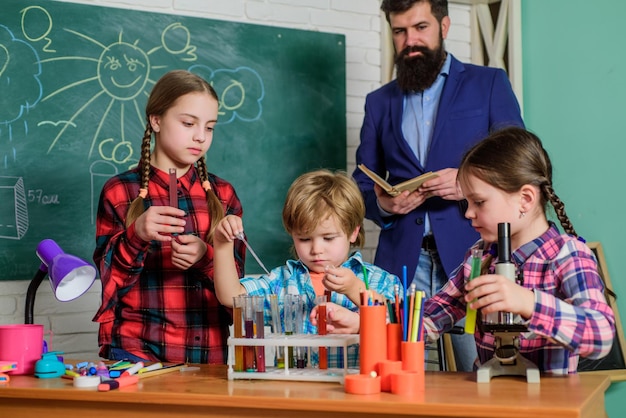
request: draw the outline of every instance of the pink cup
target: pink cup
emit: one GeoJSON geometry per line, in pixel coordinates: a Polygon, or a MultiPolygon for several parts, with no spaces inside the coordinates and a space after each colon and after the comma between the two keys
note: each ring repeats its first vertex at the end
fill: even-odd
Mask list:
{"type": "Polygon", "coordinates": [[[5,361],[14,361],[18,363],[16,368],[5,372],[14,375],[30,375],[34,374],[35,364],[41,358],[43,351],[43,341],[44,330],[43,325],[37,324],[12,324],[8,325],[0,325],[0,360],[5,361]]]}

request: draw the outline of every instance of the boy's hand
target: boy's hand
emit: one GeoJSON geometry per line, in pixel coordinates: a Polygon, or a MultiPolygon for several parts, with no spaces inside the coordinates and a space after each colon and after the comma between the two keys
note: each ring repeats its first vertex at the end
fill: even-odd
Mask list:
{"type": "Polygon", "coordinates": [[[336,292],[344,294],[350,298],[354,302],[353,298],[359,299],[358,297],[360,290],[365,290],[364,282],[358,279],[356,275],[348,268],[328,266],[325,269],[326,272],[322,281],[322,282],[326,289],[336,292]]]}
{"type": "MultiPolygon", "coordinates": [[[[329,302],[326,304],[327,324],[327,332],[333,334],[354,334],[359,333],[360,323],[360,318],[358,313],[349,310],[341,306],[329,302]]],[[[316,305],[310,313],[310,320],[313,325],[317,327],[318,321],[318,308],[316,305]]]]}

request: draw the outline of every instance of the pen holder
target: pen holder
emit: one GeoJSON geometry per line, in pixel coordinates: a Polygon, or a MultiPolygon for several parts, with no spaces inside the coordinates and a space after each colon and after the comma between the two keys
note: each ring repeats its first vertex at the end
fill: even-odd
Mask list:
{"type": "Polygon", "coordinates": [[[387,344],[386,321],[386,307],[383,305],[376,305],[372,306],[361,306],[360,311],[360,350],[359,354],[360,366],[360,373],[364,375],[368,375],[373,371],[378,373],[377,366],[378,363],[387,359],[387,344]]]}
{"type": "Polygon", "coordinates": [[[402,371],[402,362],[393,360],[386,360],[378,363],[379,375],[381,379],[381,391],[386,392],[391,392],[391,375],[402,371]]]}
{"type": "Polygon", "coordinates": [[[414,396],[424,391],[425,387],[424,348],[425,350],[424,341],[414,342],[408,342],[404,341],[401,343],[402,363],[402,370],[391,374],[391,392],[395,394],[407,396],[414,396]]]}
{"type": "Polygon", "coordinates": [[[9,374],[16,375],[33,375],[37,361],[42,357],[44,340],[44,329],[43,325],[37,324],[9,324],[7,325],[0,325],[0,360],[16,361],[16,367],[6,372],[9,374]]]}
{"type": "Polygon", "coordinates": [[[403,370],[401,371],[395,372],[390,375],[390,379],[391,393],[394,394],[414,398],[423,397],[425,389],[425,376],[424,371],[420,372],[412,372],[403,370]]]}
{"type": "Polygon", "coordinates": [[[345,376],[344,385],[344,389],[346,393],[361,395],[366,395],[381,393],[381,380],[380,376],[374,376],[367,374],[353,374],[345,376]]]}
{"type": "Polygon", "coordinates": [[[402,370],[413,372],[420,372],[424,373],[424,349],[425,351],[424,341],[412,342],[403,341],[401,344],[402,370]]]}
{"type": "Polygon", "coordinates": [[[387,337],[387,357],[389,360],[400,361],[401,359],[401,350],[402,334],[403,332],[401,324],[397,323],[390,323],[386,325],[387,337]]]}

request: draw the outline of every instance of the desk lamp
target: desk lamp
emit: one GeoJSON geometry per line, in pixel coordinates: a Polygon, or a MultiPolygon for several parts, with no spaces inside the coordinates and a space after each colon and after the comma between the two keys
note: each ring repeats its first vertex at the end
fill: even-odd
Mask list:
{"type": "Polygon", "coordinates": [[[96,268],[85,261],[75,256],[64,253],[55,241],[49,239],[45,239],[38,244],[36,253],[42,262],[37,272],[31,281],[28,288],[26,297],[25,318],[25,324],[33,324],[33,316],[35,295],[38,288],[44,278],[48,275],[53,292],[58,301],[64,302],[70,301],[77,298],[86,292],[92,285],[96,277],[96,268]]]}
{"type": "MultiPolygon", "coordinates": [[[[528,383],[539,383],[540,377],[538,367],[519,353],[519,335],[529,330],[522,323],[522,318],[518,315],[508,312],[497,312],[485,315],[481,325],[483,332],[491,333],[495,336],[496,346],[494,357],[481,366],[477,372],[477,383],[488,383],[492,377],[506,375],[519,375],[526,376],[528,383]]],[[[511,261],[510,223],[498,223],[498,258],[496,265],[495,272],[506,277],[512,281],[516,281],[515,265],[511,261]]]]}

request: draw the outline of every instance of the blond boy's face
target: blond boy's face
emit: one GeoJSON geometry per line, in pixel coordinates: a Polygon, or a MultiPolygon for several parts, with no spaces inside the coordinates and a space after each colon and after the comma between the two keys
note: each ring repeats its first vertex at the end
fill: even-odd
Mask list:
{"type": "Polygon", "coordinates": [[[323,273],[326,266],[332,266],[337,267],[347,260],[349,256],[352,242],[354,243],[358,235],[358,229],[354,230],[348,237],[342,229],[334,216],[330,216],[319,224],[315,230],[310,233],[306,234],[295,232],[292,235],[295,249],[299,258],[307,267],[312,272],[323,273]]]}

